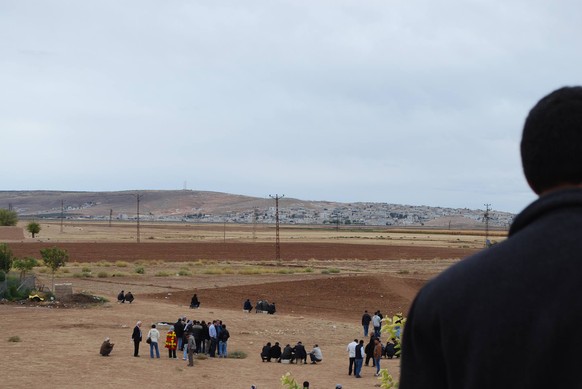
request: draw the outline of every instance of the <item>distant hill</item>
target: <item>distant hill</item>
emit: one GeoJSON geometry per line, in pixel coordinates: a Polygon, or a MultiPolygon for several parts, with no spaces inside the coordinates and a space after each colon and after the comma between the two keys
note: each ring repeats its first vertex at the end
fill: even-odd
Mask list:
{"type": "MultiPolygon", "coordinates": [[[[58,219],[62,215],[68,219],[119,220],[132,220],[137,218],[138,194],[140,220],[163,221],[254,223],[275,223],[275,201],[270,198],[261,198],[216,192],[187,190],[144,190],[138,191],[95,192],[49,191],[0,191],[0,208],[10,208],[16,211],[21,219],[34,218],[58,219]]],[[[349,203],[322,201],[307,201],[284,197],[279,202],[279,216],[281,224],[330,224],[380,226],[413,226],[467,228],[484,228],[483,210],[475,210],[365,202],[349,203]]],[[[490,211],[490,227],[505,228],[509,225],[514,215],[506,212],[490,211]]]]}

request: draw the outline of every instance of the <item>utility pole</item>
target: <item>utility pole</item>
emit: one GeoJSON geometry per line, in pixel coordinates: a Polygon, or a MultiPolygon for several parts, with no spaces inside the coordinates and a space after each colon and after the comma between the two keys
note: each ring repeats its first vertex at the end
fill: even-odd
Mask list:
{"type": "Polygon", "coordinates": [[[489,214],[491,204],[484,204],[486,208],[484,215],[485,227],[485,247],[489,247],[490,246],[489,237],[488,239],[489,230],[489,226],[490,212],[489,214]]]}
{"type": "Polygon", "coordinates": [[[109,227],[113,226],[112,225],[112,215],[113,211],[114,210],[110,209],[109,218],[109,227]]]}
{"type": "Polygon", "coordinates": [[[253,213],[253,232],[252,237],[253,241],[255,241],[257,237],[256,236],[257,225],[258,215],[258,208],[255,207],[253,213]]]}
{"type": "Polygon", "coordinates": [[[137,243],[140,243],[140,199],[145,195],[137,193],[132,195],[137,199],[137,243]]]}
{"type": "Polygon", "coordinates": [[[276,222],[276,243],[275,247],[276,251],[276,259],[279,263],[280,259],[280,244],[279,223],[279,199],[283,198],[285,196],[283,195],[279,196],[278,194],[274,195],[268,195],[275,200],[276,208],[275,216],[276,222]]]}
{"type": "Polygon", "coordinates": [[[60,233],[63,233],[63,229],[64,211],[64,202],[65,201],[61,200],[61,209],[60,226],[60,233]]]}

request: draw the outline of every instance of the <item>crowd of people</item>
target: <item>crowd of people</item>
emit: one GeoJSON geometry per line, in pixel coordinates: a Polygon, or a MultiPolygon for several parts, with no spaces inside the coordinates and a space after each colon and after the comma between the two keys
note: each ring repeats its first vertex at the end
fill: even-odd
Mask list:
{"type": "MultiPolygon", "coordinates": [[[[170,327],[166,334],[164,347],[168,350],[168,357],[171,359],[178,359],[177,353],[181,351],[183,360],[188,360],[188,366],[193,366],[193,356],[199,354],[205,354],[212,358],[216,357],[225,358],[228,356],[227,346],[230,334],[225,323],[220,320],[214,320],[210,322],[194,320],[189,320],[183,315],[170,327]]],[[[160,348],[159,344],[162,338],[156,324],[152,324],[146,336],[146,341],[149,345],[150,353],[150,358],[160,358],[160,348]]],[[[139,352],[140,344],[144,338],[142,330],[142,322],[138,321],[133,329],[132,338],[134,345],[134,357],[140,357],[139,352]]]]}

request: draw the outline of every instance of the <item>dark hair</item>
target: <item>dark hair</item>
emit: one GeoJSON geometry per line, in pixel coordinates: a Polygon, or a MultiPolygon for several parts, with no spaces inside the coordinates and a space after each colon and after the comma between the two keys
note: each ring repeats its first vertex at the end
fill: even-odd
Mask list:
{"type": "Polygon", "coordinates": [[[540,100],[531,110],[525,122],[521,143],[521,156],[525,176],[535,193],[540,194],[559,185],[570,184],[576,185],[582,183],[582,87],[564,87],[554,91],[540,100]]]}

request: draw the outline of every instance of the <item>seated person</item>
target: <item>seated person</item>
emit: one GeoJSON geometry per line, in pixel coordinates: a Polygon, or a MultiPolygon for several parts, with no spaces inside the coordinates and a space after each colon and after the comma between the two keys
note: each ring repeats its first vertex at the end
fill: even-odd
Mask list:
{"type": "Polygon", "coordinates": [[[293,349],[294,355],[295,360],[297,364],[301,363],[302,360],[305,365],[307,362],[307,353],[304,346],[303,346],[301,341],[299,341],[294,347],[293,349]]]}
{"type": "Polygon", "coordinates": [[[134,301],[134,297],[131,292],[127,292],[127,294],[125,296],[125,301],[128,301],[131,305],[132,301],[134,301]]]}
{"type": "Polygon", "coordinates": [[[252,311],[252,305],[249,299],[247,299],[244,303],[243,307],[243,311],[248,312],[252,311]]]}
{"type": "Polygon", "coordinates": [[[294,359],[294,357],[293,348],[289,345],[291,344],[287,344],[284,348],[280,358],[281,361],[285,360],[289,360],[290,363],[292,363],[294,359]]]}
{"type": "Polygon", "coordinates": [[[110,339],[111,338],[107,337],[102,344],[100,350],[100,354],[103,356],[109,356],[114,346],[114,344],[112,343],[110,343],[110,339]]]}
{"type": "Polygon", "coordinates": [[[315,344],[313,348],[309,354],[311,360],[311,364],[315,364],[318,362],[322,362],[322,354],[321,350],[317,344],[315,344]]]}
{"type": "Polygon", "coordinates": [[[274,342],[276,343],[271,347],[270,352],[270,358],[275,360],[278,362],[280,362],[282,351],[280,346],[278,342],[274,342]]]}
{"type": "Polygon", "coordinates": [[[271,354],[270,356],[271,348],[271,343],[269,342],[264,346],[263,347],[261,353],[262,362],[266,362],[264,361],[270,362],[271,360],[271,354]]]}
{"type": "Polygon", "coordinates": [[[384,348],[384,354],[388,359],[392,359],[396,355],[397,349],[396,350],[397,340],[393,337],[392,340],[387,342],[384,348]]]}
{"type": "Polygon", "coordinates": [[[200,303],[197,297],[197,294],[194,294],[191,300],[190,308],[199,308],[200,304],[200,303]]]}
{"type": "Polygon", "coordinates": [[[270,303],[267,310],[268,314],[274,314],[276,311],[275,303],[273,302],[271,305],[270,303]]]}
{"type": "Polygon", "coordinates": [[[124,290],[123,290],[118,294],[117,298],[118,302],[123,303],[124,303],[126,298],[124,294],[124,290]]]}

